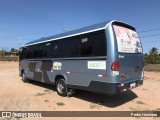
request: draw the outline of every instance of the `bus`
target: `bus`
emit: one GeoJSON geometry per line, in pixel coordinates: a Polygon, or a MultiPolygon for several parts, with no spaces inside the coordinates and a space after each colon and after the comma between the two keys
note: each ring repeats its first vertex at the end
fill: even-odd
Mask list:
{"type": "Polygon", "coordinates": [[[118,94],[128,90],[139,86],[143,84],[143,55],[142,46],[140,40],[134,27],[126,23],[113,20],[114,21],[107,21],[86,27],[79,29],[62,33],[48,37],[44,37],[27,43],[20,49],[19,74],[22,78],[22,81],[27,82],[28,80],[32,80],[50,84],[56,86],[56,92],[61,96],[66,96],[70,95],[73,91],[78,90],[84,90],[92,92],[108,94],[118,94]]]}

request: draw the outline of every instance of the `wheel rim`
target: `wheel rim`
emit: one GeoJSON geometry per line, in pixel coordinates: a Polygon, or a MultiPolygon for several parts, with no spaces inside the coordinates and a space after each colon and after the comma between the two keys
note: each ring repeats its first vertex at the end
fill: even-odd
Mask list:
{"type": "Polygon", "coordinates": [[[58,83],[57,88],[59,93],[63,93],[63,92],[65,88],[64,84],[62,83],[58,83]]]}
{"type": "Polygon", "coordinates": [[[25,78],[25,73],[23,73],[22,76],[22,80],[26,79],[25,78]]]}

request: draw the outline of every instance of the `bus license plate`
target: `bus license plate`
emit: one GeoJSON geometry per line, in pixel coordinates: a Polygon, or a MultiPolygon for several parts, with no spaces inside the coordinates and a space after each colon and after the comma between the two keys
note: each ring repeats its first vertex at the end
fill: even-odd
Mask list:
{"type": "Polygon", "coordinates": [[[136,87],[136,83],[131,83],[130,86],[130,88],[135,88],[136,87]]]}

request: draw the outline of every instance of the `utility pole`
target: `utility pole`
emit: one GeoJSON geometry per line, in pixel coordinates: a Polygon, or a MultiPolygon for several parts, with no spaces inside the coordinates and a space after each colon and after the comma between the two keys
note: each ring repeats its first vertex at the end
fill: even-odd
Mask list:
{"type": "Polygon", "coordinates": [[[18,46],[20,50],[20,39],[21,39],[19,35],[18,40],[18,46]]]}
{"type": "Polygon", "coordinates": [[[6,53],[5,49],[2,49],[2,57],[5,57],[5,51],[6,53]]]}
{"type": "Polygon", "coordinates": [[[2,49],[0,49],[0,57],[2,57],[2,49]]]}

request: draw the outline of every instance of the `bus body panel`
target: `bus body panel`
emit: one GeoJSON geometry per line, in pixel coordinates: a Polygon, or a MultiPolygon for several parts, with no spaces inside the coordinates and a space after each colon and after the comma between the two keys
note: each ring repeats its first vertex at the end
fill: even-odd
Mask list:
{"type": "Polygon", "coordinates": [[[112,24],[111,23],[107,26],[106,30],[107,44],[107,59],[108,57],[107,62],[107,82],[110,83],[117,83],[121,82],[119,80],[119,76],[113,75],[112,74],[111,66],[113,62],[117,60],[117,53],[118,55],[117,51],[116,53],[117,49],[114,33],[112,28],[112,24]]]}
{"type": "Polygon", "coordinates": [[[120,58],[119,57],[120,67],[120,78],[121,82],[125,82],[129,80],[131,81],[131,80],[135,81],[133,80],[141,80],[143,72],[142,70],[143,58],[141,54],[135,54],[134,56],[129,54],[119,54],[120,58]]]}
{"type": "MultiPolygon", "coordinates": [[[[96,61],[94,60],[85,60],[81,59],[77,60],[64,60],[54,59],[54,61],[50,60],[38,60],[40,61],[30,60],[24,62],[27,63],[28,61],[28,66],[25,68],[23,69],[26,69],[26,77],[33,80],[49,83],[50,82],[55,82],[54,78],[58,75],[66,76],[67,79],[66,80],[67,84],[85,86],[89,86],[90,82],[93,81],[97,81],[106,82],[106,78],[101,78],[100,74],[101,75],[106,75],[106,70],[88,69],[87,66],[89,65],[87,65],[89,61],[96,61]],[[53,66],[54,63],[61,63],[61,68],[57,69],[54,69],[53,66]],[[50,81],[48,82],[48,79],[50,81]],[[44,66],[46,67],[43,67],[44,66]]],[[[101,61],[106,62],[105,60],[98,60],[98,62],[101,61]]]]}

